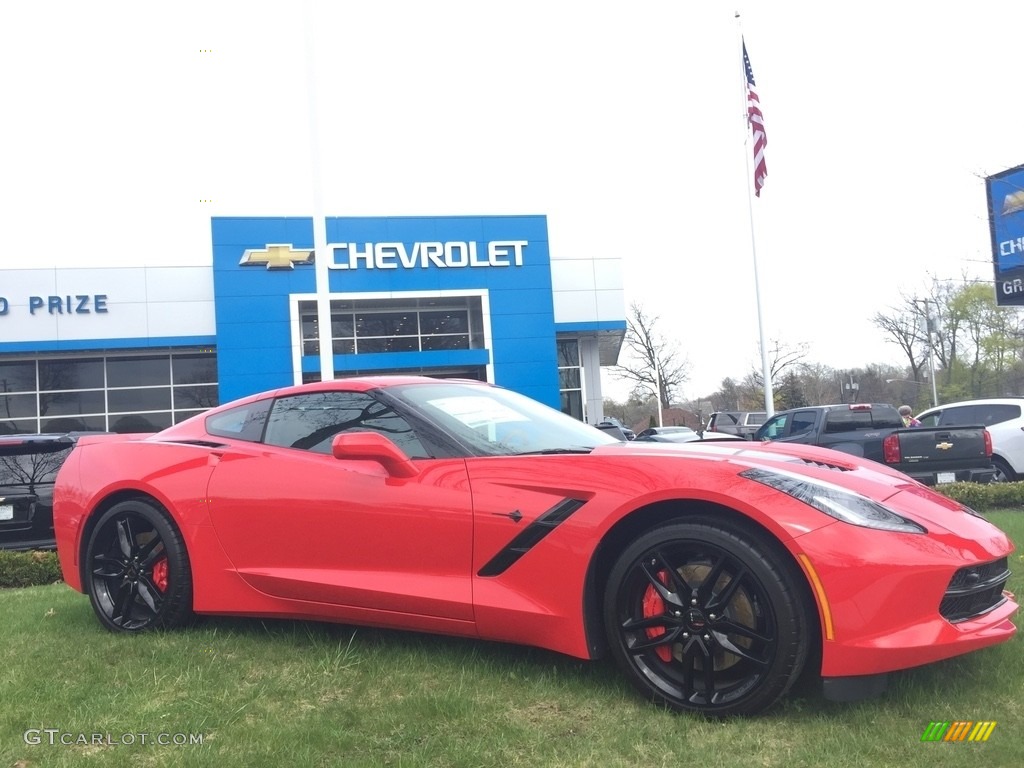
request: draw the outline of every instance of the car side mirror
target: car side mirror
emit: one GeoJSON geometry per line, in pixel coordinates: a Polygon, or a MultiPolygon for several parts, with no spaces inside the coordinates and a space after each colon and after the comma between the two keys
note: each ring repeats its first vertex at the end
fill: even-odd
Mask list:
{"type": "Polygon", "coordinates": [[[334,436],[332,443],[332,454],[337,459],[360,460],[370,460],[379,462],[392,477],[412,477],[419,474],[419,469],[401,450],[396,444],[383,435],[375,432],[345,432],[334,436]]]}

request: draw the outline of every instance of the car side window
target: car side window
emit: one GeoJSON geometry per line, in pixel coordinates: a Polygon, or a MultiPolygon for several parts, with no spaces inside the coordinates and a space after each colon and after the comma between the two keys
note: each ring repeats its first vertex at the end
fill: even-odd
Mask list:
{"type": "Polygon", "coordinates": [[[783,414],[773,418],[760,428],[759,432],[761,439],[776,439],[785,433],[790,414],[783,414]]]}
{"type": "Polygon", "coordinates": [[[971,425],[979,423],[978,419],[978,415],[974,406],[961,406],[946,408],[942,413],[939,422],[939,426],[956,426],[971,425]]]}
{"type": "Polygon", "coordinates": [[[793,435],[810,430],[814,426],[816,419],[814,411],[797,411],[793,416],[790,429],[790,434],[793,435]]]}
{"type": "Polygon", "coordinates": [[[1001,404],[996,403],[979,406],[978,423],[984,426],[991,426],[1012,420],[1020,418],[1021,413],[1021,409],[1019,405],[1001,404]]]}
{"type": "Polygon", "coordinates": [[[219,412],[206,418],[205,425],[207,433],[211,435],[253,442],[259,442],[262,436],[267,415],[272,401],[268,398],[219,412]]]}
{"type": "Polygon", "coordinates": [[[874,423],[871,412],[866,410],[837,409],[828,411],[824,416],[825,420],[825,427],[824,431],[828,434],[842,433],[863,430],[870,430],[881,426],[874,423]]]}
{"type": "Polygon", "coordinates": [[[378,400],[368,393],[331,391],[311,393],[275,399],[269,416],[264,440],[266,444],[330,454],[333,437],[343,432],[377,432],[389,438],[411,458],[425,458],[429,456],[410,424],[389,405],[378,400]]]}
{"type": "Polygon", "coordinates": [[[926,427],[935,427],[939,425],[943,411],[938,411],[920,417],[921,426],[926,427]]]}

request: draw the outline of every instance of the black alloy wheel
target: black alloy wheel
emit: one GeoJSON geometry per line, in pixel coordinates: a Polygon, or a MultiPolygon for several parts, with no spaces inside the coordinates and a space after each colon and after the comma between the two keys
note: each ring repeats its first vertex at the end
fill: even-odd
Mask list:
{"type": "Polygon", "coordinates": [[[673,523],[645,533],[623,552],[610,573],[605,598],[605,625],[614,657],[632,683],[649,699],[677,710],[716,716],[755,714],[774,704],[801,674],[809,652],[807,620],[792,568],[772,561],[780,557],[744,532],[709,520],[673,523]]]}
{"type": "Polygon", "coordinates": [[[191,614],[192,592],[191,573],[186,551],[180,534],[164,511],[146,500],[129,500],[117,504],[102,515],[91,534],[86,552],[85,585],[95,612],[102,624],[110,630],[134,632],[160,627],[172,627],[182,624],[191,614]]]}

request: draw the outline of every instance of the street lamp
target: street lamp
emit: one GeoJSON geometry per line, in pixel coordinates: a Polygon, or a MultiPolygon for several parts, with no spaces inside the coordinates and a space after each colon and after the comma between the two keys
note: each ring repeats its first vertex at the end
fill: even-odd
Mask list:
{"type": "Polygon", "coordinates": [[[929,304],[935,304],[937,315],[938,309],[938,302],[931,299],[919,299],[918,301],[924,304],[924,312],[925,316],[921,324],[921,329],[928,334],[929,363],[932,393],[932,407],[938,406],[935,376],[934,353],[934,345],[933,332],[938,328],[938,320],[932,316],[929,304]]]}

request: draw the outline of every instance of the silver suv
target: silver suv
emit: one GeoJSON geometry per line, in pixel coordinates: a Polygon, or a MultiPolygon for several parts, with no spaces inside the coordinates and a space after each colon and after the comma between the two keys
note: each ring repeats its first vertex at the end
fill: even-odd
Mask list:
{"type": "Polygon", "coordinates": [[[737,435],[746,439],[751,439],[759,426],[765,422],[767,417],[766,412],[752,412],[725,411],[711,413],[704,431],[724,433],[737,435]]]}
{"type": "Polygon", "coordinates": [[[992,461],[996,471],[995,481],[1013,481],[1024,477],[1024,397],[1006,397],[980,399],[947,404],[928,409],[917,417],[924,426],[932,427],[974,425],[980,425],[986,427],[991,436],[993,449],[992,461]]]}

